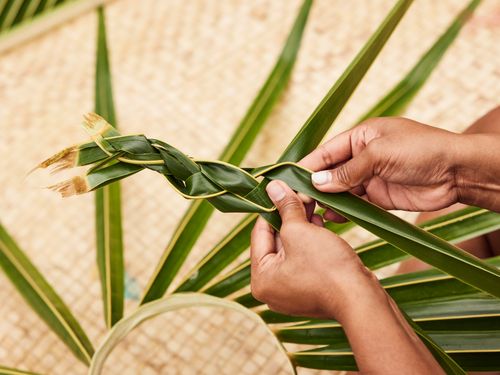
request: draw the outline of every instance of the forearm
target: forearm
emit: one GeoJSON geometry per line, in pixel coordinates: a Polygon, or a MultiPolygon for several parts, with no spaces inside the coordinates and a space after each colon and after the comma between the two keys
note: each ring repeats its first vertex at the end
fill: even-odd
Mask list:
{"type": "Polygon", "coordinates": [[[382,374],[386,375],[397,374],[444,374],[444,372],[425,346],[408,324],[394,302],[378,284],[375,288],[372,282],[370,286],[366,286],[361,290],[353,291],[356,296],[352,304],[340,320],[343,326],[353,351],[359,369],[362,374],[382,374]]]}
{"type": "Polygon", "coordinates": [[[458,194],[458,200],[462,203],[481,207],[500,212],[500,134],[496,133],[484,133],[480,134],[464,134],[457,137],[457,143],[454,149],[454,158],[453,162],[455,173],[455,182],[458,194]]]}

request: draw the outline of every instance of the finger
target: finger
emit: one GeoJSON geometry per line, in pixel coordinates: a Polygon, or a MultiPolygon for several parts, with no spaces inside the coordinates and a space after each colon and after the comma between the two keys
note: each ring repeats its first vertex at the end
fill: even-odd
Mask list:
{"type": "Polygon", "coordinates": [[[320,215],[316,214],[314,214],[311,218],[311,223],[320,227],[324,227],[324,223],[322,217],[320,215]]]}
{"type": "Polygon", "coordinates": [[[276,250],[275,243],[274,231],[270,225],[261,217],[259,217],[256,222],[251,234],[251,259],[252,267],[257,267],[260,263],[263,258],[270,254],[275,253],[276,250]]]}
{"type": "Polygon", "coordinates": [[[303,203],[295,192],[283,182],[278,180],[274,180],[267,185],[266,190],[270,198],[277,208],[282,219],[283,223],[295,221],[307,222],[306,211],[303,203]]]}
{"type": "Polygon", "coordinates": [[[304,205],[306,212],[306,217],[308,221],[310,221],[314,212],[315,208],[315,202],[313,199],[313,201],[309,203],[305,203],[302,201],[304,205]]]}
{"type": "Polygon", "coordinates": [[[327,209],[323,215],[324,219],[328,221],[331,221],[337,223],[343,223],[347,221],[348,220],[338,213],[330,209],[327,209]]]}
{"type": "Polygon", "coordinates": [[[325,170],[318,172],[312,174],[311,179],[315,188],[324,192],[338,192],[347,191],[359,186],[365,181],[374,176],[374,161],[372,156],[365,150],[355,157],[337,168],[329,170],[325,170]]]}
{"type": "Polygon", "coordinates": [[[350,192],[355,195],[361,196],[365,194],[367,194],[366,193],[365,189],[363,185],[359,185],[351,190],[350,192]]]}
{"type": "Polygon", "coordinates": [[[283,249],[283,245],[280,234],[279,233],[275,233],[275,244],[276,252],[278,252],[282,250],[283,249]]]}
{"type": "Polygon", "coordinates": [[[333,165],[351,158],[352,157],[351,138],[352,130],[349,130],[334,137],[327,142],[321,145],[301,160],[300,160],[298,164],[313,171],[323,170],[329,168],[333,165]]]}
{"type": "Polygon", "coordinates": [[[314,199],[304,194],[299,192],[297,194],[304,204],[308,204],[309,203],[314,202],[314,199]]]}

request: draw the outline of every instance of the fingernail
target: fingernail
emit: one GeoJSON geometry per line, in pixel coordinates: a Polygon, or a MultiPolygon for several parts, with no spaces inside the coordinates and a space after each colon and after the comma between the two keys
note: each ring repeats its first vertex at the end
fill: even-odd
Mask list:
{"type": "Polygon", "coordinates": [[[318,185],[322,185],[327,183],[331,181],[331,173],[327,171],[318,171],[320,172],[313,173],[311,177],[311,178],[313,182],[314,183],[318,185]]]}
{"type": "Polygon", "coordinates": [[[271,182],[267,185],[266,190],[267,192],[272,201],[275,202],[281,201],[285,197],[286,193],[282,186],[277,182],[271,182]]]}

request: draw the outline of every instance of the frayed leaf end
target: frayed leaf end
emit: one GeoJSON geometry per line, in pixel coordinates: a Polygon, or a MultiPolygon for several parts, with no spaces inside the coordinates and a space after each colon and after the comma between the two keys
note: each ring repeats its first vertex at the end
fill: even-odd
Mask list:
{"type": "Polygon", "coordinates": [[[75,195],[83,194],[89,192],[90,188],[86,178],[81,176],[75,176],[75,177],[57,184],[47,187],[52,190],[60,193],[63,198],[75,195]]]}
{"type": "Polygon", "coordinates": [[[90,113],[84,116],[84,127],[89,134],[90,134],[92,138],[96,136],[103,136],[108,132],[114,130],[113,126],[110,124],[103,118],[95,113],[90,113]]]}
{"type": "Polygon", "coordinates": [[[28,175],[37,169],[43,169],[51,167],[51,174],[58,172],[62,170],[75,167],[77,165],[78,153],[78,146],[72,146],[65,149],[47,159],[28,172],[28,175]]]}

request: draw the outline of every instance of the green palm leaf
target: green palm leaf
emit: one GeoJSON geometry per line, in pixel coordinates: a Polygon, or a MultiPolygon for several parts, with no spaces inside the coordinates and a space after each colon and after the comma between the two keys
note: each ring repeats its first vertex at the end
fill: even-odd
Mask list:
{"type": "Polygon", "coordinates": [[[344,216],[405,252],[467,283],[492,295],[500,298],[500,272],[495,268],[464,251],[455,247],[449,243],[369,203],[360,198],[349,193],[327,194],[318,191],[310,184],[310,172],[298,167],[290,168],[274,168],[270,173],[264,173],[267,178],[283,180],[293,189],[310,196],[317,201],[335,210],[344,216]]]}
{"type": "MultiPolygon", "coordinates": [[[[432,336],[438,345],[445,348],[446,353],[460,366],[465,370],[470,371],[492,371],[500,368],[500,358],[498,346],[494,345],[499,341],[500,335],[489,333],[483,333],[466,335],[462,334],[441,334],[432,336]],[[473,346],[489,347],[489,349],[483,349],[479,350],[473,349],[462,349],[465,343],[466,346],[474,347],[473,346]]],[[[357,369],[354,357],[349,347],[340,345],[335,345],[311,350],[298,352],[290,354],[290,358],[296,366],[316,369],[335,370],[356,371],[357,369]]]]}
{"type": "MultiPolygon", "coordinates": [[[[472,327],[476,324],[484,324],[477,318],[489,318],[496,319],[500,314],[500,300],[474,288],[436,269],[394,276],[381,280],[381,284],[398,305],[406,311],[410,317],[423,328],[432,327],[432,330],[444,329],[448,326],[455,327],[449,329],[456,329],[455,322],[469,317],[474,319],[458,328],[472,327]]],[[[307,322],[300,325],[304,328],[309,328],[313,326],[323,328],[339,327],[339,323],[301,317],[291,317],[267,310],[259,313],[267,323],[287,323],[297,321],[307,322]]],[[[260,305],[247,294],[234,299],[248,308],[260,305]]],[[[485,262],[495,267],[500,267],[500,257],[486,259],[485,262]]]]}
{"type": "MultiPolygon", "coordinates": [[[[250,224],[240,223],[246,225],[241,229],[237,227],[216,246],[195,269],[199,273],[190,272],[190,277],[179,287],[178,291],[193,290],[187,288],[201,288],[206,282],[211,281],[211,291],[216,291],[216,296],[226,296],[249,284],[250,278],[249,269],[242,269],[236,274],[231,274],[230,279],[224,278],[217,280],[213,279],[219,272],[247,248],[249,244],[249,236],[238,235],[251,231],[254,220],[250,224]],[[237,280],[237,284],[230,283],[237,280]],[[218,288],[216,282],[220,283],[218,288]],[[242,243],[246,238],[246,242],[242,243]]],[[[452,243],[456,243],[500,229],[500,214],[474,207],[470,207],[421,223],[420,227],[439,237],[452,243]]],[[[355,249],[365,265],[373,270],[393,263],[408,257],[408,254],[402,251],[383,240],[376,240],[360,246],[355,249]]],[[[207,289],[207,293],[212,294],[207,289]]]]}
{"type": "MultiPolygon", "coordinates": [[[[500,229],[500,214],[483,209],[473,207],[469,207],[431,220],[420,225],[423,229],[439,237],[452,243],[458,243],[500,229]]],[[[377,240],[357,247],[356,251],[365,265],[371,269],[375,269],[395,263],[408,257],[406,253],[389,244],[385,241],[377,240]]]]}
{"type": "Polygon", "coordinates": [[[95,8],[100,4],[104,3],[107,0],[0,0],[0,52],[3,52],[45,31],[95,8]]]}
{"type": "Polygon", "coordinates": [[[47,1],[43,2],[40,0],[31,1],[27,0],[21,1],[17,0],[3,0],[0,4],[0,32],[8,30],[13,27],[29,20],[42,13],[53,11],[58,5],[62,5],[64,1],[57,3],[54,1],[47,1]]]}
{"type": "Polygon", "coordinates": [[[418,325],[414,323],[410,317],[402,310],[402,313],[406,320],[414,331],[426,346],[431,353],[435,358],[441,367],[447,374],[460,375],[466,375],[466,372],[458,365],[456,361],[449,356],[441,345],[443,345],[443,340],[440,345],[435,341],[436,337],[433,337],[424,332],[418,325]]]}
{"type": "Polygon", "coordinates": [[[0,223],[0,265],[13,284],[26,301],[30,304],[33,309],[45,322],[61,339],[64,343],[75,355],[79,359],[88,365],[94,352],[91,344],[85,333],[69,309],[63,301],[25,254],[18,246],[0,223]]]}
{"type": "MultiPolygon", "coordinates": [[[[110,327],[122,317],[124,300],[124,270],[122,229],[121,218],[121,190],[118,181],[97,190],[95,194],[96,220],[96,236],[97,262],[100,275],[106,326],[110,327]]],[[[104,10],[99,7],[98,14],[98,26],[95,80],[95,106],[96,112],[109,119],[112,124],[116,126],[116,118],[113,101],[110,66],[107,46],[104,10]]],[[[109,135],[115,134],[111,129],[109,135]]]]}
{"type": "MultiPolygon", "coordinates": [[[[285,349],[272,333],[272,332],[259,316],[249,310],[234,302],[202,294],[194,293],[179,293],[159,299],[141,306],[131,314],[116,324],[110,331],[99,348],[97,349],[92,361],[89,371],[89,375],[94,375],[101,374],[106,360],[116,345],[131,331],[146,320],[165,313],[191,307],[211,307],[229,309],[243,314],[250,319],[265,326],[269,334],[283,355],[287,355],[285,349]]],[[[295,373],[295,369],[290,363],[290,370],[295,373]]]]}
{"type": "Polygon", "coordinates": [[[363,115],[358,122],[365,120],[372,117],[391,116],[398,115],[403,112],[414,97],[426,81],[434,69],[440,61],[449,47],[457,37],[461,29],[470,17],[482,0],[472,0],[457,16],[436,42],[423,56],[420,60],[400,82],[384,97],[372,108],[363,115]]]}
{"type": "MultiPolygon", "coordinates": [[[[93,189],[115,180],[125,177],[135,172],[139,164],[164,174],[173,186],[184,196],[194,196],[188,192],[189,187],[179,185],[178,178],[183,176],[188,177],[185,173],[201,176],[204,180],[194,179],[188,184],[195,183],[199,184],[191,186],[200,193],[205,190],[214,192],[204,196],[213,198],[209,201],[222,211],[231,210],[242,211],[255,209],[250,205],[240,205],[244,202],[239,198],[243,191],[255,183],[247,176],[247,187],[242,189],[232,181],[226,181],[234,190],[230,194],[222,195],[213,191],[216,186],[205,177],[211,162],[205,163],[204,168],[205,176],[199,175],[197,167],[192,161],[170,146],[160,141],[155,140],[149,145],[140,137],[105,139],[101,137],[99,146],[104,152],[104,162],[107,153],[112,158],[117,157],[120,162],[112,165],[92,169],[88,180],[83,184],[88,188],[93,189]],[[140,152],[145,156],[140,156],[141,162],[134,162],[127,156],[131,164],[124,164],[124,158],[113,152],[120,148],[119,144],[127,140],[137,145],[141,144],[140,152]],[[170,175],[173,171],[158,166],[158,160],[152,160],[149,155],[155,152],[153,148],[157,149],[161,155],[169,160],[171,165],[179,176],[170,175]],[[177,168],[175,163],[180,163],[177,168]],[[168,156],[169,152],[174,154],[168,156]],[[186,167],[186,171],[181,170],[186,167]]],[[[280,159],[292,159],[302,157],[318,144],[356,87],[412,2],[400,0],[395,6],[387,17],[346,70],[305,124],[280,159]]],[[[97,130],[97,126],[111,129],[99,120],[94,124],[90,124],[91,132],[98,132],[102,134],[103,129],[97,130]]],[[[265,193],[259,192],[254,198],[266,205],[270,203],[265,193]]],[[[217,166],[230,172],[231,168],[235,171],[235,167],[218,162],[217,166]]],[[[208,179],[221,182],[222,175],[213,170],[214,175],[208,179]]],[[[265,215],[268,219],[273,220],[275,225],[279,225],[279,216],[275,215],[265,215]]],[[[139,149],[127,150],[121,151],[130,155],[129,151],[138,152],[139,149]]],[[[68,187],[63,184],[58,187],[64,192],[68,187]]],[[[262,209],[263,205],[258,205],[257,213],[262,209]]],[[[80,153],[85,151],[80,147],[80,153]]],[[[99,158],[92,161],[98,162],[99,158]]]]}
{"type": "MultiPolygon", "coordinates": [[[[360,123],[367,118],[394,115],[399,115],[418,92],[446,52],[471,13],[481,1],[473,0],[453,21],[447,29],[398,84],[392,89],[360,119],[360,123]]],[[[195,291],[201,288],[249,247],[249,234],[257,216],[251,215],[241,222],[194,267],[189,272],[176,291],[195,291]]],[[[394,259],[396,254],[402,258],[408,256],[403,252],[391,246],[392,250],[378,252],[376,257],[381,260],[387,258],[394,259]]],[[[349,222],[344,224],[326,223],[327,228],[339,234],[353,227],[355,223],[349,222]]],[[[375,253],[370,252],[365,255],[370,256],[375,253]]]]}
{"type": "MultiPolygon", "coordinates": [[[[300,10],[281,53],[273,69],[225,148],[219,159],[237,165],[241,162],[253,143],[257,135],[267,119],[273,107],[286,87],[294,65],[310,10],[312,0],[305,0],[300,10]]],[[[213,212],[213,207],[206,202],[200,201],[192,203],[174,233],[155,270],[148,283],[141,304],[159,298],[164,294],[188,255],[194,244],[199,237],[213,212]]]]}
{"type": "Polygon", "coordinates": [[[201,289],[204,293],[220,297],[225,297],[233,293],[250,284],[250,258],[235,267],[221,277],[214,280],[201,289]]]}
{"type": "Polygon", "coordinates": [[[21,370],[7,367],[1,366],[0,367],[0,375],[40,375],[35,373],[21,370]]]}

